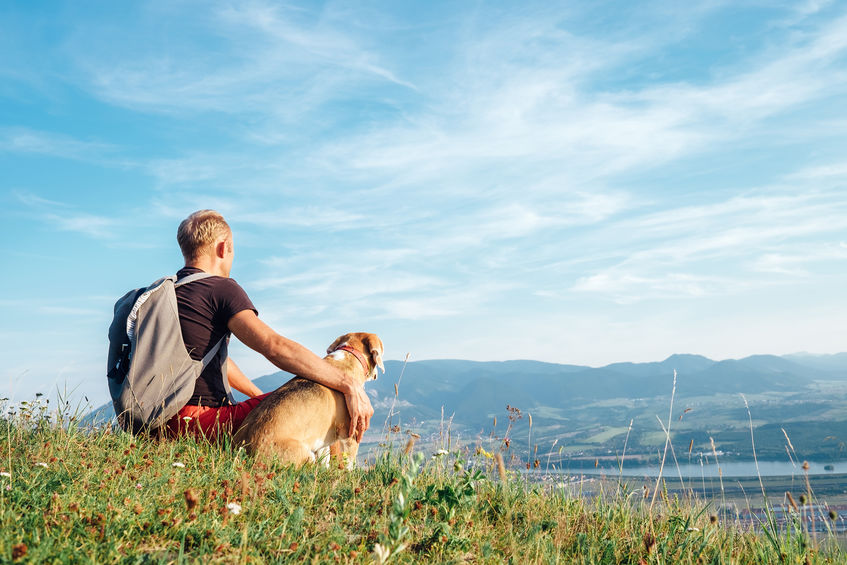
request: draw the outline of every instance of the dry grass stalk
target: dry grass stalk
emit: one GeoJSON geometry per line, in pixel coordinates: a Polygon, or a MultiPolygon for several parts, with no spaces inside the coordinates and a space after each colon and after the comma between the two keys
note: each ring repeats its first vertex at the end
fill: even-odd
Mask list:
{"type": "Polygon", "coordinates": [[[758,478],[764,501],[767,502],[767,497],[761,476],[759,468],[754,438],[752,418],[748,402],[744,394],[740,394],[743,399],[748,416],[751,439],[752,451],[758,478]]]}
{"type": "Polygon", "coordinates": [[[406,353],[404,360],[404,363],[397,381],[394,385],[395,391],[395,396],[393,400],[384,424],[384,431],[386,431],[386,437],[388,437],[389,423],[393,415],[397,400],[399,396],[399,384],[401,381],[406,367],[410,357],[410,353],[406,353]]]}
{"type": "Polygon", "coordinates": [[[626,435],[624,444],[620,463],[619,468],[619,481],[621,480],[626,450],[627,448],[628,440],[633,425],[634,419],[631,419],[626,435]]]}
{"type": "Polygon", "coordinates": [[[672,418],[673,408],[677,379],[677,371],[674,369],[674,374],[672,391],[670,403],[669,418],[669,422],[667,430],[665,430],[666,434],[666,441],[663,454],[660,465],[660,468],[650,506],[650,511],[652,511],[661,480],[666,458],[668,447],[670,443],[670,422],[672,418]]]}

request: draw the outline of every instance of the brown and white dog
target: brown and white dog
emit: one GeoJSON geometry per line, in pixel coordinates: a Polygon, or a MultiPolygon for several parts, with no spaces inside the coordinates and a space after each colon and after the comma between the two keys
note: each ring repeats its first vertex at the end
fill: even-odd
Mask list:
{"type": "MultiPolygon", "coordinates": [[[[328,466],[330,452],[346,459],[348,468],[354,466],[359,443],[349,435],[350,419],[343,394],[302,377],[295,377],[262,400],[249,414],[233,438],[235,447],[244,446],[250,454],[270,458],[277,457],[280,462],[299,466],[306,462],[322,461],[328,466]]],[[[360,384],[377,378],[377,368],[384,370],[383,361],[383,344],[375,334],[361,332],[345,334],[334,341],[328,348],[325,360],[349,375],[360,384]]]]}

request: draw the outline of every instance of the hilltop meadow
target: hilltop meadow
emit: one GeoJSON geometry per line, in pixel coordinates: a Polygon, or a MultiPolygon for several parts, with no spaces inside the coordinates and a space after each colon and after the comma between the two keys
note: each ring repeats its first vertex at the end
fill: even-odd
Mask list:
{"type": "Polygon", "coordinates": [[[847,558],[836,542],[837,513],[828,511],[808,484],[795,484],[791,504],[777,509],[766,504],[762,513],[727,513],[726,507],[661,481],[646,486],[613,479],[584,481],[565,476],[537,473],[531,482],[525,469],[538,467],[530,458],[512,453],[512,446],[524,440],[513,435],[516,411],[504,415],[500,430],[474,445],[454,446],[446,433],[432,444],[389,424],[380,443],[355,471],[340,470],[335,463],[293,469],[255,460],[228,445],[136,437],[107,426],[84,426],[67,401],[57,407],[41,399],[4,407],[0,428],[3,459],[0,463],[0,561],[28,563],[254,563],[275,562],[360,563],[844,563],[847,558]]]}

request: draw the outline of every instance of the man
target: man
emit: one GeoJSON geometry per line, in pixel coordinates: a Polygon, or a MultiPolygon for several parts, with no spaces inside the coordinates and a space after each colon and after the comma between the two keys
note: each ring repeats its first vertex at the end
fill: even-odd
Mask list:
{"type": "MultiPolygon", "coordinates": [[[[352,379],[301,345],[278,334],[258,318],[257,311],[243,289],[229,277],[234,255],[234,249],[231,229],[220,214],[211,210],[200,210],[187,217],[178,227],[177,238],[186,264],[177,274],[178,279],[200,271],[214,275],[176,288],[179,317],[184,341],[192,358],[199,361],[223,337],[233,334],[243,343],[263,355],[278,368],[311,380],[344,394],[351,421],[350,434],[360,441],[369,424],[373,409],[363,387],[354,383],[352,379]]],[[[231,358],[227,358],[225,370],[221,365],[220,356],[216,356],[198,377],[192,399],[167,424],[173,434],[187,433],[215,440],[222,433],[237,430],[251,410],[266,396],[248,379],[231,358]],[[231,387],[247,395],[250,399],[236,404],[231,402],[224,381],[225,377],[231,387]]]]}

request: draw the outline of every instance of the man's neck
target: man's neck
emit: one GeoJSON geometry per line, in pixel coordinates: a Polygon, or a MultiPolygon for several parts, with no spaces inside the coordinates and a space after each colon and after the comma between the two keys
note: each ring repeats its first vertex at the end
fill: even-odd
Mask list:
{"type": "Polygon", "coordinates": [[[218,263],[214,261],[208,260],[208,257],[190,262],[186,262],[185,267],[188,268],[194,268],[210,274],[224,277],[228,277],[228,274],[223,272],[222,266],[218,263]]]}

